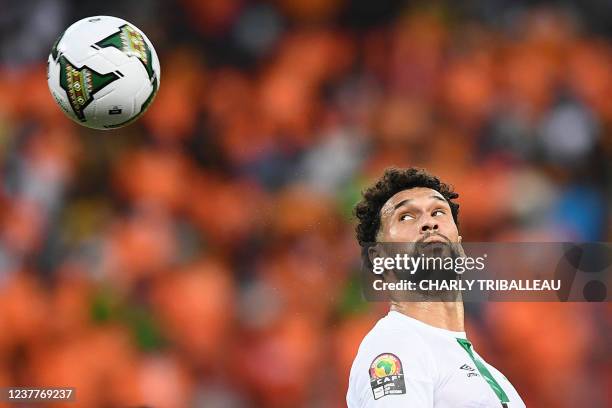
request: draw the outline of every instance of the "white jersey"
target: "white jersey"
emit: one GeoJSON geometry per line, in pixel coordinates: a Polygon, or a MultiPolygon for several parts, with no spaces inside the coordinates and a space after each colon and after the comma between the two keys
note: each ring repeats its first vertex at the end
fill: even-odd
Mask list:
{"type": "Polygon", "coordinates": [[[506,377],[493,367],[485,362],[466,338],[465,332],[456,332],[434,327],[395,311],[391,311],[378,322],[361,343],[350,374],[347,402],[349,408],[383,407],[426,408],[520,408],[526,406],[506,377]]]}

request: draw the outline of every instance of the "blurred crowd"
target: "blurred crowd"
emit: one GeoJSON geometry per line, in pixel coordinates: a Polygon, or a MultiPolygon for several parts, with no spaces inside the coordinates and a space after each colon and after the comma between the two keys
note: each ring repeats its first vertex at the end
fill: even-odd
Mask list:
{"type": "MultiPolygon", "coordinates": [[[[343,407],[349,370],[359,342],[388,306],[362,300],[358,280],[359,254],[351,211],[362,190],[390,166],[421,166],[454,186],[460,197],[460,229],[465,241],[610,241],[612,237],[612,78],[611,5],[598,1],[555,5],[497,1],[403,3],[391,1],[308,0],[108,1],[27,0],[2,2],[0,26],[0,386],[75,386],[78,401],[55,407],[343,407]],[[159,94],[143,118],[126,128],[101,133],[78,126],[65,117],[47,90],[45,61],[56,36],[75,20],[99,13],[121,17],[140,27],[156,46],[162,69],[159,94]]],[[[607,304],[467,303],[467,333],[478,351],[510,379],[529,407],[611,407],[612,372],[610,340],[612,308],[607,304]]]]}

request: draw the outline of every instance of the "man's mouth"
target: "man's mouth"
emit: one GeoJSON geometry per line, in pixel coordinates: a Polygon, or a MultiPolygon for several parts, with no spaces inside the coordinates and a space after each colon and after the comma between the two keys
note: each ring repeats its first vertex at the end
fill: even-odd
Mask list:
{"type": "Polygon", "coordinates": [[[421,241],[421,242],[426,244],[441,243],[446,244],[450,242],[447,238],[441,235],[437,234],[433,234],[428,236],[422,240],[421,241]]]}

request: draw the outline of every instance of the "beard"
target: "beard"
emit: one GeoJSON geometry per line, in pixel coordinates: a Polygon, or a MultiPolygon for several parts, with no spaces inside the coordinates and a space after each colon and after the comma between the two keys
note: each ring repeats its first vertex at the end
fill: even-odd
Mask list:
{"type": "MultiPolygon", "coordinates": [[[[416,283],[416,287],[420,288],[419,283],[424,280],[441,282],[443,281],[448,282],[461,279],[460,274],[456,273],[454,267],[456,259],[462,256],[462,251],[459,243],[450,241],[447,237],[435,233],[426,236],[404,249],[404,253],[413,258],[422,258],[418,268],[411,271],[395,271],[397,278],[401,280],[404,279],[416,283]],[[445,242],[425,242],[433,236],[440,238],[445,242]]],[[[448,291],[423,291],[419,289],[416,291],[421,297],[449,301],[455,300],[459,293],[448,291]]]]}

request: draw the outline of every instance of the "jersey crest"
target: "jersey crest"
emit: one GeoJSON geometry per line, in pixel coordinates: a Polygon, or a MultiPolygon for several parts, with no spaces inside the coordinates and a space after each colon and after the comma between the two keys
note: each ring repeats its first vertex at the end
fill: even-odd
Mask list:
{"type": "Polygon", "coordinates": [[[402,364],[399,358],[395,355],[391,353],[383,353],[376,357],[371,364],[369,370],[370,382],[374,398],[376,400],[387,395],[398,395],[405,394],[406,390],[402,364]]]}

